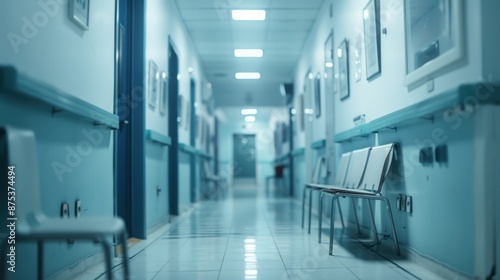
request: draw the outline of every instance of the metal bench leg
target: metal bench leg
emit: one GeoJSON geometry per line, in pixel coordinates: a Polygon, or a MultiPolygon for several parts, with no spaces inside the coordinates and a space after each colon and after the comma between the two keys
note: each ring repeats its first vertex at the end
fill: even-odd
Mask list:
{"type": "Polygon", "coordinates": [[[335,217],[334,208],[335,210],[334,204],[337,197],[335,194],[332,199],[331,209],[330,224],[330,231],[329,250],[329,255],[333,255],[333,249],[334,231],[334,227],[335,217]]]}
{"type": "Polygon", "coordinates": [[[323,213],[322,215],[323,207],[323,197],[325,193],[321,191],[320,192],[319,198],[318,219],[318,243],[321,243],[322,231],[322,219],[323,213]]]}
{"type": "Polygon", "coordinates": [[[305,211],[305,207],[306,193],[306,189],[308,188],[304,187],[303,191],[302,206],[302,228],[304,228],[305,211]]]}
{"type": "Polygon", "coordinates": [[[345,228],[344,219],[343,220],[343,215],[341,207],[340,202],[341,201],[337,200],[337,204],[338,208],[341,221],[342,227],[345,228]]]}
{"type": "Polygon", "coordinates": [[[101,244],[104,251],[105,259],[106,274],[108,279],[108,280],[112,280],[113,279],[112,274],[111,255],[109,246],[107,241],[103,238],[104,239],[97,239],[95,240],[96,242],[101,244]]]}
{"type": "Polygon", "coordinates": [[[378,235],[374,218],[373,210],[372,208],[371,201],[372,200],[368,199],[367,200],[369,207],[370,217],[371,219],[372,229],[374,236],[373,242],[375,243],[375,244],[379,242],[378,235]]]}
{"type": "Polygon", "coordinates": [[[43,249],[44,251],[43,241],[39,240],[38,242],[37,240],[37,249],[38,261],[37,259],[38,265],[38,271],[37,269],[38,278],[39,280],[43,280],[44,269],[43,260],[43,249]]]}
{"type": "Polygon", "coordinates": [[[396,251],[398,256],[400,255],[400,249],[396,231],[393,218],[392,212],[389,200],[386,198],[381,199],[386,203],[386,207],[389,217],[389,221],[390,219],[393,234],[395,246],[396,251]]]}
{"type": "Polygon", "coordinates": [[[351,197],[351,204],[353,208],[353,210],[355,217],[356,222],[358,231],[358,235],[361,235],[361,232],[359,222],[357,211],[356,205],[353,197],[351,197]]]}
{"type": "Polygon", "coordinates": [[[310,189],[309,194],[309,213],[308,217],[309,215],[308,226],[308,234],[310,234],[311,230],[311,225],[312,209],[312,189],[310,189]]]}

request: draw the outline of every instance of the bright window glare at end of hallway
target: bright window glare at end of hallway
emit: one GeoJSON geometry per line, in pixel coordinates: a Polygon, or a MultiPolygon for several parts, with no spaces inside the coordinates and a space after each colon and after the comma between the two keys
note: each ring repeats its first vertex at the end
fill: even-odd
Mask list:
{"type": "Polygon", "coordinates": [[[264,10],[232,10],[232,19],[235,20],[259,20],[261,21],[266,19],[266,11],[264,10]]]}
{"type": "Polygon", "coordinates": [[[257,113],[257,109],[242,109],[241,112],[242,115],[256,115],[257,113]]]}
{"type": "Polygon", "coordinates": [[[234,52],[234,56],[237,57],[262,57],[263,55],[263,50],[261,49],[235,49],[234,52]]]}
{"type": "Polygon", "coordinates": [[[256,119],[255,116],[246,116],[245,119],[246,122],[255,122],[256,119]]]}
{"type": "Polygon", "coordinates": [[[256,72],[239,72],[235,74],[235,78],[238,79],[260,79],[261,76],[260,73],[256,72]]]}

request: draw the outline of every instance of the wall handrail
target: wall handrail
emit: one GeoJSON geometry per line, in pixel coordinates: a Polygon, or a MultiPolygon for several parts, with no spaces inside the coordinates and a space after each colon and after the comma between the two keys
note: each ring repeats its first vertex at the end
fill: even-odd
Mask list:
{"type": "Polygon", "coordinates": [[[146,139],[148,139],[161,145],[166,146],[170,146],[172,142],[171,137],[164,135],[156,131],[148,129],[147,131],[146,129],[146,139]]]}
{"type": "Polygon", "coordinates": [[[23,96],[43,102],[53,107],[53,112],[64,111],[69,112],[92,122],[97,125],[103,125],[113,129],[119,129],[119,117],[116,115],[94,105],[80,99],[43,82],[38,81],[18,72],[14,67],[8,66],[0,66],[0,93],[8,94],[14,96],[23,96]]]}
{"type": "Polygon", "coordinates": [[[384,129],[397,130],[397,125],[414,120],[427,120],[434,121],[434,115],[443,111],[451,111],[457,109],[469,110],[468,106],[474,106],[482,104],[500,104],[500,84],[488,84],[480,83],[478,84],[471,84],[463,85],[430,98],[373,120],[369,122],[335,134],[334,137],[335,142],[340,143],[345,142],[357,137],[365,137],[372,133],[376,133],[384,129]]]}

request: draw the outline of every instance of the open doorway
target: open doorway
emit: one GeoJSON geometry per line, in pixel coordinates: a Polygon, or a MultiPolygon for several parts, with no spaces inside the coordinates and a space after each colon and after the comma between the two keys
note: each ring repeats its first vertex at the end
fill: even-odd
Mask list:
{"type": "Polygon", "coordinates": [[[233,159],[235,170],[233,176],[235,182],[256,183],[256,151],[255,134],[233,134],[233,159]]]}
{"type": "Polygon", "coordinates": [[[171,144],[169,154],[169,211],[171,215],[179,215],[179,152],[178,148],[179,144],[179,133],[178,129],[179,109],[179,85],[178,81],[179,67],[179,59],[175,48],[172,41],[169,41],[168,58],[168,64],[169,90],[169,107],[168,111],[169,127],[169,135],[171,138],[171,144]]]}

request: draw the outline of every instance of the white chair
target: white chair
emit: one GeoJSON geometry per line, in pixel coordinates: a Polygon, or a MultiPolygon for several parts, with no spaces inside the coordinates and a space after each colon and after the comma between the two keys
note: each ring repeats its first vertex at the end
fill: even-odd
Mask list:
{"type": "MultiPolygon", "coordinates": [[[[107,237],[118,236],[123,249],[124,278],[129,280],[129,273],[127,249],[127,234],[124,222],[118,217],[86,217],[67,219],[46,216],[41,212],[37,153],[35,136],[32,131],[0,126],[0,165],[15,166],[16,180],[15,184],[16,222],[16,241],[35,241],[38,245],[38,279],[43,279],[43,242],[61,240],[90,240],[101,244],[104,251],[108,279],[112,279],[111,250],[107,237]]],[[[9,246],[6,240],[2,240],[0,256],[2,279],[6,272],[5,263],[6,250],[9,246]]]]}
{"type": "MultiPolygon", "coordinates": [[[[322,189],[320,183],[325,180],[327,176],[326,161],[325,157],[321,156],[322,157],[318,157],[314,167],[310,182],[306,183],[303,190],[302,209],[302,228],[304,227],[305,213],[305,204],[307,191],[309,191],[309,197],[308,228],[308,234],[311,230],[312,205],[312,195],[313,191],[317,191],[322,189]]],[[[345,178],[345,172],[344,175],[345,178]]],[[[339,176],[340,177],[343,175],[339,176]]]]}
{"type": "MultiPolygon", "coordinates": [[[[341,177],[337,179],[334,185],[321,185],[317,187],[322,189],[321,190],[318,207],[319,216],[318,225],[318,242],[321,243],[323,207],[323,200],[325,193],[333,192],[348,189],[358,188],[363,177],[364,171],[369,155],[371,148],[363,148],[365,149],[356,150],[350,153],[343,154],[343,155],[339,164],[339,169],[338,173],[341,177]],[[342,178],[342,174],[346,174],[343,180],[342,178]]],[[[360,229],[356,207],[353,201],[351,202],[359,233],[360,229]]],[[[332,208],[335,202],[332,198],[331,202],[332,208]]],[[[340,203],[337,204],[340,210],[340,203]]],[[[342,213],[339,211],[342,219],[342,213]]],[[[344,227],[343,220],[342,223],[344,227]]]]}
{"type": "MultiPolygon", "coordinates": [[[[382,187],[393,161],[394,151],[397,144],[395,142],[390,144],[384,145],[371,148],[370,154],[368,160],[364,169],[362,181],[358,188],[352,189],[338,189],[324,190],[322,193],[333,196],[333,202],[339,197],[346,197],[366,199],[368,200],[371,217],[372,221],[372,225],[376,240],[378,241],[377,235],[378,235],[373,217],[373,213],[370,202],[372,200],[379,200],[385,202],[387,212],[392,229],[395,248],[398,255],[400,254],[399,245],[391,208],[389,200],[381,194],[382,187]]],[[[330,231],[329,254],[333,255],[334,223],[335,218],[333,205],[332,203],[331,212],[330,231]]]]}
{"type": "MultiPolygon", "coordinates": [[[[223,187],[228,185],[227,180],[226,178],[220,175],[216,175],[211,171],[209,166],[207,160],[203,160],[204,179],[207,183],[211,183],[210,182],[214,183],[215,188],[214,193],[219,193],[223,188],[223,187]]],[[[206,198],[211,196],[209,193],[205,193],[206,198]]]]}

